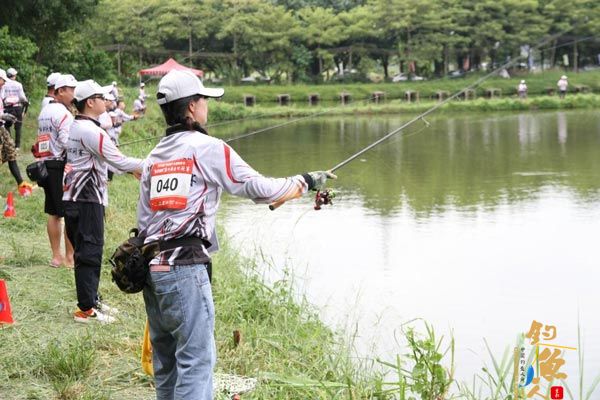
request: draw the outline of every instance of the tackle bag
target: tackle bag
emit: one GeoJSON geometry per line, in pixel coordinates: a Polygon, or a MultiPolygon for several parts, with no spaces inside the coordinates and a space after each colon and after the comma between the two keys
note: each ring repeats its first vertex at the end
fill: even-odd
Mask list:
{"type": "Polygon", "coordinates": [[[48,178],[48,172],[44,161],[37,161],[30,164],[26,166],[26,173],[30,180],[38,183],[39,186],[44,186],[44,185],[48,178]]]}
{"type": "Polygon", "coordinates": [[[203,247],[210,243],[200,238],[194,237],[186,237],[164,241],[155,241],[144,244],[145,237],[139,236],[139,232],[136,228],[130,229],[130,237],[117,248],[109,260],[112,266],[111,273],[112,279],[122,292],[129,293],[137,293],[144,289],[150,261],[157,256],[160,252],[173,249],[184,246],[199,247],[203,247]]]}

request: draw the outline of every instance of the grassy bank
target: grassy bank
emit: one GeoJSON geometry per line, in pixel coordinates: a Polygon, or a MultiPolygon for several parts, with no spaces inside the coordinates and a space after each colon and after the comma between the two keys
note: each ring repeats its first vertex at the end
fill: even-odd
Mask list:
{"type": "MultiPolygon", "coordinates": [[[[355,100],[369,98],[373,92],[380,91],[384,92],[388,99],[402,99],[406,90],[418,91],[422,99],[430,99],[438,91],[444,91],[455,93],[474,82],[484,74],[476,73],[463,78],[455,79],[436,79],[424,81],[389,83],[301,85],[270,85],[238,86],[226,87],[224,101],[231,103],[241,103],[245,94],[255,95],[257,103],[276,104],[278,94],[290,94],[292,102],[299,104],[307,104],[308,95],[315,93],[320,95],[321,100],[328,101],[339,101],[339,93],[344,92],[349,93],[355,100]]],[[[564,72],[553,70],[534,74],[515,75],[509,79],[494,77],[488,79],[481,86],[476,89],[477,96],[484,96],[487,89],[496,88],[501,90],[503,96],[515,96],[518,83],[522,79],[526,79],[529,94],[535,96],[547,94],[547,87],[556,90],[556,83],[564,72]]],[[[592,92],[600,92],[600,71],[590,71],[577,73],[567,73],[569,80],[569,91],[574,92],[576,87],[580,85],[588,86],[592,92]]]]}

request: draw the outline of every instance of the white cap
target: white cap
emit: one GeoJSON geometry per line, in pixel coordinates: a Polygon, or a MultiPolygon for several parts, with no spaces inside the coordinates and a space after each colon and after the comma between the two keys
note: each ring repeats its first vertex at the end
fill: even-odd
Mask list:
{"type": "Polygon", "coordinates": [[[568,78],[566,77],[568,76],[565,75],[561,76],[561,78],[562,79],[566,80],[568,78]]]}
{"type": "Polygon", "coordinates": [[[116,101],[116,99],[114,95],[110,93],[108,93],[104,95],[104,99],[110,101],[116,101]]]}
{"type": "Polygon", "coordinates": [[[217,98],[223,96],[224,92],[224,88],[205,88],[199,78],[190,71],[173,70],[164,76],[159,82],[157,94],[158,99],[157,102],[162,105],[179,99],[189,97],[195,95],[201,95],[206,97],[217,98]]]}
{"type": "Polygon", "coordinates": [[[142,81],[140,84],[140,87],[144,87],[145,85],[144,81],[143,83],[142,81]]]}
{"type": "Polygon", "coordinates": [[[54,84],[54,86],[55,90],[56,90],[62,87],[75,87],[78,83],[74,76],[70,74],[59,74],[59,76],[55,79],[54,84]]]}
{"type": "Polygon", "coordinates": [[[8,81],[9,77],[8,79],[6,72],[2,69],[0,67],[0,79],[4,80],[5,82],[8,81]]]}
{"type": "Polygon", "coordinates": [[[113,81],[112,84],[113,86],[117,86],[117,82],[115,81],[113,81]]]}
{"type": "Polygon", "coordinates": [[[61,75],[61,74],[57,72],[54,72],[47,76],[47,86],[50,87],[54,87],[57,80],[61,75]]]}
{"type": "Polygon", "coordinates": [[[521,80],[520,82],[521,84],[525,84],[525,80],[521,80]]]}
{"type": "Polygon", "coordinates": [[[101,87],[99,84],[92,80],[86,80],[84,81],[78,82],[75,88],[74,96],[77,101],[81,101],[95,95],[106,95],[107,92],[105,88],[101,87]]]}
{"type": "Polygon", "coordinates": [[[8,68],[6,72],[8,76],[13,76],[17,75],[17,70],[15,68],[9,67],[11,68],[8,68]]]}

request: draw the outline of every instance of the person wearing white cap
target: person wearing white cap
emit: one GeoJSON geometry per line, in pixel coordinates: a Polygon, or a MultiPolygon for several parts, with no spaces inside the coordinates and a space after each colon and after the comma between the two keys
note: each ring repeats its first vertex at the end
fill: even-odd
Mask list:
{"type": "Polygon", "coordinates": [[[119,98],[119,94],[118,85],[116,81],[113,81],[112,83],[112,87],[109,93],[113,95],[115,99],[117,99],[119,98]]]}
{"type": "Polygon", "coordinates": [[[54,99],[55,82],[57,78],[61,76],[61,74],[57,72],[54,72],[47,76],[47,93],[45,97],[43,99],[41,105],[41,109],[42,109],[54,99]]]}
{"type": "Polygon", "coordinates": [[[63,182],[63,195],[66,232],[75,249],[74,268],[78,307],[73,316],[76,322],[87,323],[91,321],[109,323],[114,321],[114,317],[108,314],[115,313],[114,309],[99,301],[98,290],[104,240],[104,210],[108,204],[107,181],[107,164],[123,172],[132,172],[138,176],[144,160],[127,157],[118,150],[105,131],[100,126],[98,118],[105,110],[104,96],[107,92],[93,80],[78,82],[74,92],[74,103],[78,111],[69,133],[67,148],[67,160],[63,182]]]}
{"type": "Polygon", "coordinates": [[[222,140],[209,136],[203,127],[208,118],[208,99],[221,97],[225,91],[219,88],[206,88],[195,75],[187,71],[171,71],[159,81],[157,98],[167,125],[166,134],[151,152],[144,163],[138,205],[138,230],[145,243],[160,241],[160,253],[150,261],[150,270],[143,291],[153,355],[154,374],[157,399],[183,399],[206,400],[213,398],[212,378],[216,355],[214,336],[214,309],[211,286],[206,266],[210,259],[208,248],[215,228],[215,219],[222,191],[265,204],[293,199],[323,186],[327,178],[335,178],[330,172],[319,171],[283,178],[267,178],[255,171],[230,147],[222,140]]]}
{"type": "Polygon", "coordinates": [[[566,95],[568,86],[568,83],[567,76],[563,75],[559,80],[557,84],[559,91],[559,96],[562,100],[566,95]]]}
{"type": "Polygon", "coordinates": [[[517,88],[517,90],[519,98],[524,99],[527,97],[527,91],[528,89],[525,80],[521,80],[517,88]]]}
{"type": "MultiPolygon", "coordinates": [[[[29,183],[23,180],[17,161],[17,151],[15,147],[15,144],[10,134],[5,128],[4,126],[6,122],[15,122],[16,118],[14,115],[4,112],[3,102],[0,100],[0,161],[2,164],[6,162],[8,163],[9,169],[17,184],[18,193],[22,196],[29,196],[32,192],[32,185],[29,183]]],[[[0,97],[5,85],[10,80],[4,70],[0,68],[0,97]]]]}
{"type": "Polygon", "coordinates": [[[47,225],[47,230],[52,252],[50,266],[56,268],[62,265],[72,268],[74,263],[73,254],[73,247],[65,233],[65,257],[61,253],[61,238],[63,234],[61,221],[64,216],[64,210],[62,198],[63,194],[63,179],[68,139],[71,125],[74,119],[70,109],[74,96],[74,89],[77,83],[76,79],[71,74],[60,75],[53,81],[54,91],[54,96],[47,106],[42,109],[38,118],[38,134],[36,142],[32,148],[33,156],[44,161],[48,174],[47,180],[37,183],[44,188],[45,196],[44,212],[48,214],[47,225]]]}
{"type": "MultiPolygon", "coordinates": [[[[22,84],[16,80],[17,71],[13,68],[9,68],[6,75],[10,78],[3,87],[2,101],[4,102],[5,111],[15,116],[17,120],[14,122],[15,130],[15,142],[16,150],[19,151],[21,140],[22,121],[27,111],[29,103],[27,98],[24,92],[22,84]]],[[[5,125],[6,129],[10,132],[10,129],[13,123],[8,121],[5,125]]]]}
{"type": "Polygon", "coordinates": [[[134,114],[140,116],[144,115],[146,110],[145,97],[141,95],[134,100],[133,105],[133,110],[134,114]]]}
{"type": "Polygon", "coordinates": [[[138,98],[144,99],[142,100],[145,101],[146,97],[147,99],[147,96],[145,92],[145,84],[144,82],[140,82],[138,98]]]}

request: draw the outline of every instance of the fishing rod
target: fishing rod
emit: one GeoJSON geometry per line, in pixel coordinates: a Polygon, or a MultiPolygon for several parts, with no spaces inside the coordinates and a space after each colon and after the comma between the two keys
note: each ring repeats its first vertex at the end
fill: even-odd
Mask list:
{"type": "MultiPolygon", "coordinates": [[[[449,102],[460,96],[468,90],[474,89],[486,80],[500,72],[500,71],[509,67],[527,56],[519,56],[502,65],[439,103],[405,123],[369,145],[355,153],[326,171],[332,173],[348,164],[363,154],[384,142],[418,121],[423,121],[426,126],[417,132],[417,133],[430,126],[430,125],[424,118],[449,102]]],[[[315,210],[320,210],[322,205],[332,204],[332,200],[335,196],[333,191],[327,189],[323,190],[317,190],[315,198],[315,210]]],[[[531,49],[536,50],[566,33],[574,28],[574,25],[568,29],[542,40],[535,46],[531,49]]],[[[273,203],[269,205],[269,210],[275,210],[286,202],[287,198],[273,203]]]]}
{"type": "MultiPolygon", "coordinates": [[[[286,121],[286,122],[263,128],[224,140],[225,143],[230,143],[237,140],[255,135],[264,132],[289,125],[296,122],[323,115],[335,111],[336,107],[329,109],[286,121]]],[[[234,122],[248,120],[258,118],[265,118],[270,116],[265,115],[263,116],[243,118],[235,120],[230,120],[218,123],[208,125],[205,127],[213,127],[223,125],[234,122]]],[[[146,141],[164,137],[161,135],[152,136],[134,140],[132,141],[121,144],[120,147],[126,146],[135,143],[146,141]]],[[[372,101],[378,97],[375,93],[368,98],[363,100],[362,103],[367,103],[372,101]]],[[[354,103],[352,101],[342,105],[342,107],[346,107],[354,103]]]]}

